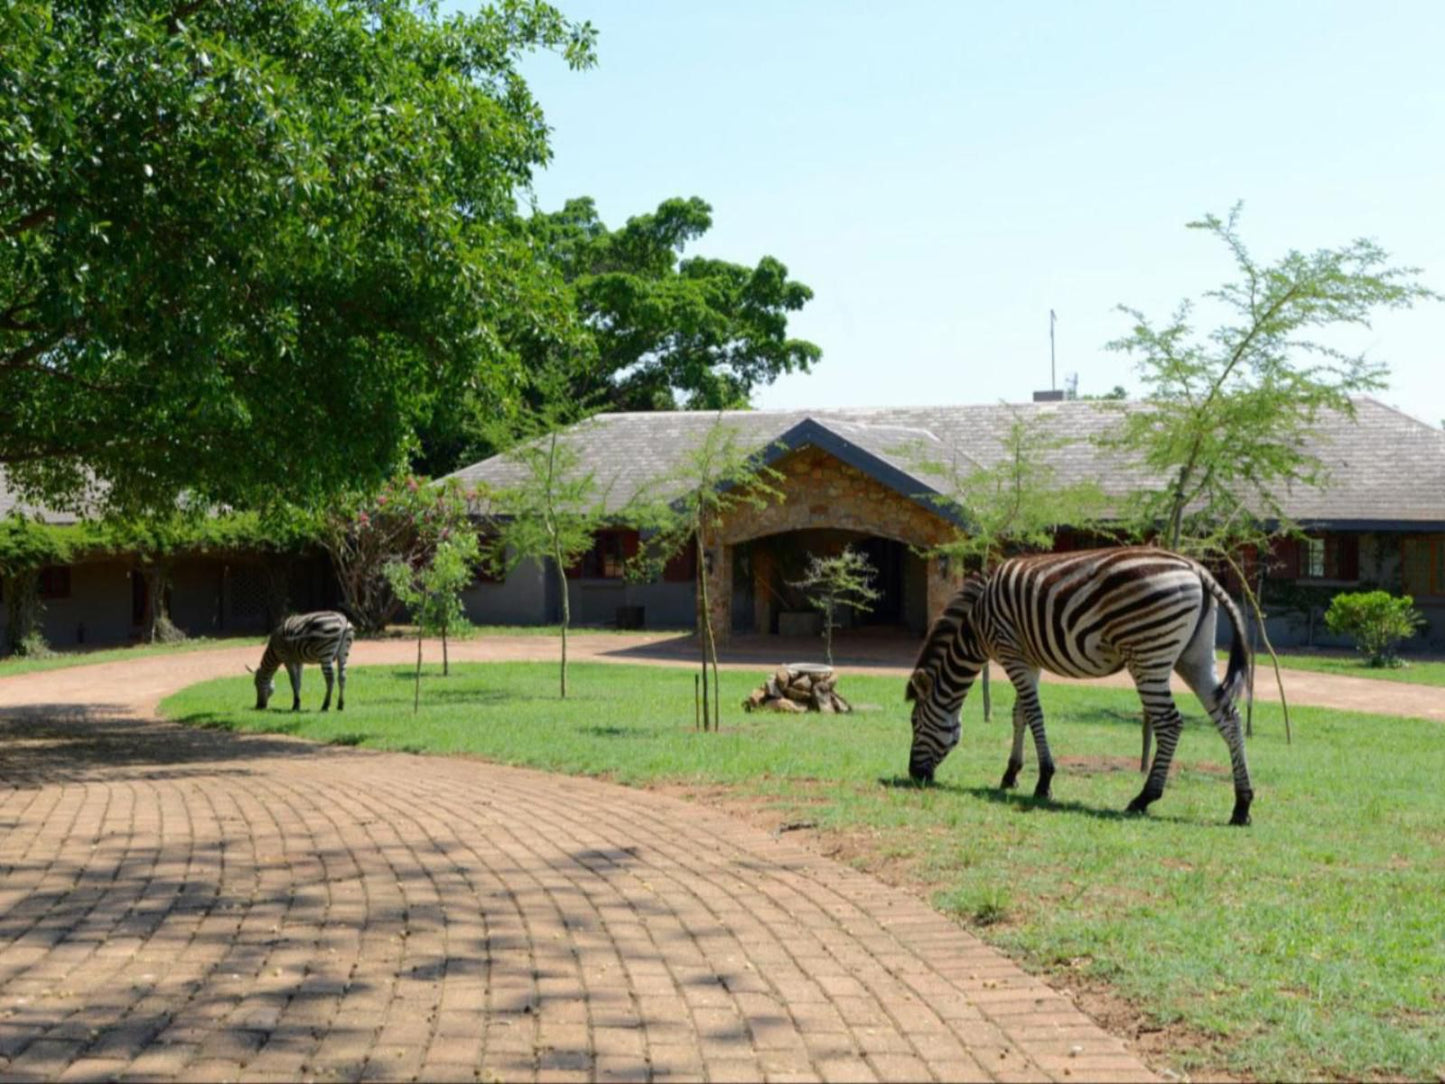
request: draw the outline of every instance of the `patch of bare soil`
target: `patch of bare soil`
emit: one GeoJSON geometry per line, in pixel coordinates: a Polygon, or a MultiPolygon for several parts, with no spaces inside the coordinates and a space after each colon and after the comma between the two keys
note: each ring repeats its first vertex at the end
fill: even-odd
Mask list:
{"type": "MultiPolygon", "coordinates": [[[[1105,774],[1121,772],[1139,774],[1139,762],[1137,758],[1095,755],[1056,756],[1056,763],[1059,769],[1080,774],[1105,774]]],[[[1188,762],[1177,759],[1171,763],[1169,776],[1174,777],[1186,772],[1229,778],[1232,772],[1228,766],[1215,763],[1198,761],[1188,762]]]]}
{"type": "MultiPolygon", "coordinates": [[[[833,783],[798,781],[798,792],[785,798],[771,795],[741,794],[723,785],[653,784],[648,789],[722,810],[762,830],[800,843],[816,853],[854,867],[891,886],[901,888],[928,902],[940,883],[928,877],[913,854],[892,851],[879,831],[864,829],[838,830],[824,827],[807,815],[807,807],[825,803],[823,795],[809,795],[810,790],[832,789],[833,783]]],[[[1177,1065],[1186,1053],[1201,1064],[1188,1074],[1191,1081],[1249,1082],[1255,1078],[1229,1072],[1222,1067],[1218,1038],[1181,1023],[1159,1024],[1101,980],[1088,978],[1081,970],[1091,961],[1083,959],[1043,968],[1029,966],[1111,1034],[1128,1040],[1132,1050],[1157,1071],[1177,1065]]],[[[1060,765],[1083,771],[1137,771],[1137,759],[1104,757],[1059,757],[1060,765]]],[[[1191,764],[1186,770],[1230,774],[1219,765],[1191,764]]]]}

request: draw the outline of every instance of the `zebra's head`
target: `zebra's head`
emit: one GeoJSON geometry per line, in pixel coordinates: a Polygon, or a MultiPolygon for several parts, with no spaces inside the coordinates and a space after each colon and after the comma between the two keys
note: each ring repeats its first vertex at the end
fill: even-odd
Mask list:
{"type": "Polygon", "coordinates": [[[912,703],[912,742],[909,761],[909,774],[916,782],[931,783],[937,767],[958,742],[961,734],[960,713],[964,699],[988,659],[971,621],[971,611],[982,593],[983,579],[969,579],[931,629],[909,681],[905,698],[912,703]]]}
{"type": "Polygon", "coordinates": [[[248,665],[247,670],[253,673],[257,697],[256,704],[256,710],[266,710],[269,700],[275,689],[274,672],[268,674],[264,669],[251,671],[248,665]]]}

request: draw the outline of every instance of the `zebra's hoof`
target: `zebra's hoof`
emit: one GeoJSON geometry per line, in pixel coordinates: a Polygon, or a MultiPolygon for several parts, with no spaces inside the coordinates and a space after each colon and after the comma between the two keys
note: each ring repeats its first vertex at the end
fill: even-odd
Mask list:
{"type": "Polygon", "coordinates": [[[1017,785],[1016,778],[1014,775],[1006,773],[999,784],[999,790],[1010,790],[1015,789],[1017,785]]]}
{"type": "Polygon", "coordinates": [[[1144,798],[1143,796],[1138,796],[1126,806],[1125,813],[1132,815],[1146,815],[1151,799],[1144,798]]]}
{"type": "Polygon", "coordinates": [[[1046,801],[1052,799],[1051,790],[1049,787],[1036,787],[1033,795],[1034,799],[1046,801]]]}

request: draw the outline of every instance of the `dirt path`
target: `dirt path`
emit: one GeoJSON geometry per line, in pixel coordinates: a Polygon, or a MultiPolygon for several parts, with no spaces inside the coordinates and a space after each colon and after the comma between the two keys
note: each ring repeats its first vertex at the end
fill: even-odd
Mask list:
{"type": "MultiPolygon", "coordinates": [[[[271,736],[240,736],[182,728],[149,717],[159,697],[200,679],[238,671],[258,650],[231,648],[0,678],[0,1077],[7,1079],[290,1080],[295,1079],[1154,1080],[1124,1042],[1103,1032],[1070,1001],[904,892],[722,813],[655,793],[467,761],[327,747],[271,736]]],[[[648,639],[582,635],[574,641],[578,657],[636,662],[682,649],[648,639]]],[[[550,658],[550,640],[516,637],[459,645],[459,658],[550,658]]],[[[415,645],[397,641],[358,644],[356,664],[405,661],[415,645]]]]}
{"type": "MultiPolygon", "coordinates": [[[[259,660],[260,648],[248,646],[152,657],[143,668],[131,660],[0,678],[0,705],[47,702],[49,688],[64,688],[69,697],[101,698],[150,715],[164,695],[197,681],[240,671],[259,660]]],[[[1286,693],[1292,705],[1445,720],[1445,690],[1430,686],[1285,669],[1283,676],[1286,693]]],[[[579,632],[569,637],[569,657],[578,662],[643,663],[680,666],[696,665],[698,648],[690,637],[665,633],[619,634],[579,632]]],[[[490,636],[451,644],[451,658],[461,661],[554,661],[557,657],[557,639],[541,635],[490,636]]],[[[741,637],[722,650],[722,667],[768,673],[778,662],[817,657],[817,640],[788,640],[775,637],[741,637]]],[[[907,678],[918,645],[910,640],[881,638],[854,642],[838,658],[838,665],[907,678]]],[[[354,665],[411,663],[415,658],[415,640],[358,641],[351,656],[354,665]]],[[[1256,694],[1260,701],[1278,703],[1279,697],[1272,669],[1262,665],[1256,676],[1256,694]]],[[[1090,683],[1043,675],[1046,682],[1132,687],[1125,673],[1090,683]]],[[[426,659],[440,659],[440,643],[425,644],[426,659]]],[[[996,666],[993,671],[996,681],[1008,680],[996,666]]],[[[1188,696],[1184,686],[1176,681],[1176,689],[1188,696]]]]}

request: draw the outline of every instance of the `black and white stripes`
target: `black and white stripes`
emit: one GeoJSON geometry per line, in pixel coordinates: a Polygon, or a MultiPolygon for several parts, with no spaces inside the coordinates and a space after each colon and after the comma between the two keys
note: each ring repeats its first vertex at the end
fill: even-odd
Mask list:
{"type": "Polygon", "coordinates": [[[910,773],[916,780],[931,780],[936,767],[959,740],[959,712],[967,692],[990,657],[1003,666],[1016,690],[1012,749],[1002,787],[1013,787],[1023,763],[1024,726],[1032,732],[1040,766],[1035,796],[1048,797],[1054,769],[1037,690],[1040,670],[1083,679],[1129,670],[1159,743],[1145,786],[1127,809],[1140,813],[1161,796],[1183,722],[1170,692],[1170,672],[1177,672],[1199,698],[1229,746],[1236,799],[1231,824],[1247,824],[1253,795],[1235,700],[1243,686],[1250,662],[1239,611],[1210,573],[1193,560],[1152,548],[1124,548],[1018,558],[1004,562],[988,575],[971,577],[934,625],[917,662],[907,694],[914,702],[910,773]],[[1227,673],[1222,683],[1216,678],[1213,652],[1218,608],[1227,612],[1235,629],[1227,673]]]}
{"type": "Polygon", "coordinates": [[[255,676],[258,710],[264,710],[274,690],[274,675],[281,666],[286,667],[293,691],[293,711],[299,710],[302,664],[319,663],[326,683],[326,693],[321,710],[328,711],[333,689],[333,666],[338,684],[337,709],[343,711],[347,660],[355,632],[345,615],[330,610],[290,616],[272,633],[255,676]]]}

